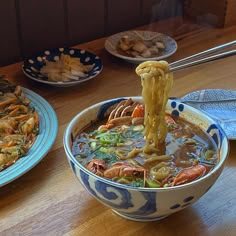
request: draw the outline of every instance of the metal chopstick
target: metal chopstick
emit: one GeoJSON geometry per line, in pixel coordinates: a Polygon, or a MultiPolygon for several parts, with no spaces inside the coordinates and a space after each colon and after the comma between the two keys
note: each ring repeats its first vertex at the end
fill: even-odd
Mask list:
{"type": "Polygon", "coordinates": [[[181,64],[186,63],[194,59],[195,60],[200,58],[201,57],[209,55],[215,52],[226,48],[231,46],[236,45],[236,40],[229,42],[212,48],[201,52],[179,60],[172,63],[170,63],[170,67],[176,67],[176,66],[181,64]]]}
{"type": "Polygon", "coordinates": [[[170,71],[175,71],[190,67],[204,63],[220,59],[235,55],[236,55],[236,50],[233,50],[229,51],[221,53],[211,56],[200,59],[193,61],[181,64],[176,66],[171,63],[170,66],[170,71]]]}

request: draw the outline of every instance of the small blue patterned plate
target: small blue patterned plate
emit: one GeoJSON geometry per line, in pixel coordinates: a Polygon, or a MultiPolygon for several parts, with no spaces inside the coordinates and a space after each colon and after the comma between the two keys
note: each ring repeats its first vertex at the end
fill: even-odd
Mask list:
{"type": "Polygon", "coordinates": [[[207,89],[193,92],[182,97],[181,101],[202,111],[206,113],[217,122],[219,123],[225,132],[228,138],[229,139],[236,140],[236,91],[231,90],[217,89],[207,89]]]}
{"type": "Polygon", "coordinates": [[[76,85],[80,83],[91,79],[98,75],[102,70],[103,66],[100,58],[94,54],[85,50],[73,48],[59,48],[55,49],[52,49],[41,52],[35,55],[24,60],[24,63],[22,69],[25,75],[30,78],[38,82],[60,87],[64,87],[76,85]],[[79,77],[75,79],[68,81],[52,81],[48,80],[48,77],[40,73],[40,69],[45,65],[45,60],[50,61],[55,61],[59,60],[60,56],[62,53],[71,57],[80,59],[80,62],[85,65],[93,65],[93,68],[87,73],[85,77],[79,77]]]}
{"type": "Polygon", "coordinates": [[[31,106],[35,108],[39,115],[40,120],[39,127],[39,134],[36,139],[34,143],[26,155],[22,157],[9,167],[0,172],[0,187],[5,185],[9,183],[18,178],[33,168],[37,164],[41,161],[51,148],[56,138],[58,130],[58,122],[56,114],[54,110],[48,102],[43,98],[39,95],[32,91],[22,87],[22,89],[25,95],[31,102],[31,106]]]}
{"type": "Polygon", "coordinates": [[[114,56],[118,57],[127,61],[128,62],[137,64],[148,60],[161,60],[170,56],[176,52],[177,48],[177,44],[175,40],[169,36],[166,35],[161,33],[150,31],[125,31],[113,35],[109,37],[108,38],[105,42],[105,48],[108,52],[114,56]],[[145,40],[154,39],[158,41],[162,41],[166,48],[162,51],[156,56],[148,58],[140,57],[135,57],[127,56],[122,54],[117,50],[117,46],[118,42],[123,36],[127,36],[131,38],[132,39],[141,39],[145,40]]]}

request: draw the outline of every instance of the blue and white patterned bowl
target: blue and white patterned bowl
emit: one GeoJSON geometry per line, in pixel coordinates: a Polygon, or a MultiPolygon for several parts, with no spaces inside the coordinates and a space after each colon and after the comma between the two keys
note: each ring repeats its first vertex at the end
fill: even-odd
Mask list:
{"type": "Polygon", "coordinates": [[[59,87],[64,87],[73,86],[91,79],[98,75],[102,71],[103,67],[102,62],[100,58],[94,54],[85,50],[74,48],[58,48],[54,49],[46,50],[24,60],[24,63],[22,69],[24,74],[31,79],[39,82],[59,87]],[[45,65],[45,60],[51,61],[55,61],[59,59],[59,58],[62,53],[66,55],[70,55],[72,57],[80,59],[80,62],[86,65],[94,65],[93,70],[89,71],[86,77],[78,77],[78,80],[64,81],[59,81],[57,82],[48,80],[47,76],[40,73],[40,69],[45,65]]]}
{"type": "MultiPolygon", "coordinates": [[[[225,161],[228,155],[229,147],[228,140],[222,128],[209,117],[203,113],[187,105],[176,100],[168,100],[167,113],[184,118],[188,121],[195,124],[204,130],[212,136],[219,150],[219,162],[213,170],[205,176],[190,183],[179,186],[164,188],[140,188],[125,186],[105,179],[90,172],[80,164],[73,155],[71,151],[72,141],[76,136],[85,126],[89,125],[91,121],[103,119],[107,114],[111,106],[126,98],[117,98],[115,99],[101,102],[90,107],[77,114],[69,124],[64,133],[64,148],[71,168],[76,176],[84,187],[92,196],[105,205],[109,207],[115,212],[125,218],[138,221],[151,221],[158,220],[183,209],[191,205],[206,193],[212,186],[220,175],[223,169],[225,161]]],[[[142,97],[131,97],[135,101],[142,101],[142,97]]]]}

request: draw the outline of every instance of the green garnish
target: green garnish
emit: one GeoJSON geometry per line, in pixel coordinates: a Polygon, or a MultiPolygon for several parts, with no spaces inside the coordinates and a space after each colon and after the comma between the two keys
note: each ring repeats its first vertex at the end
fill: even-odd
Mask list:
{"type": "Polygon", "coordinates": [[[147,187],[152,188],[157,188],[161,186],[160,184],[155,181],[149,180],[147,180],[146,183],[147,187]]]}

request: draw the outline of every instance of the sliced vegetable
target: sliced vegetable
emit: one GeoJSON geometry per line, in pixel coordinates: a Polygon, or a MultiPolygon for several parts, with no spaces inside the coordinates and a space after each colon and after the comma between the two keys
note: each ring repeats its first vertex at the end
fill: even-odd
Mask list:
{"type": "Polygon", "coordinates": [[[146,180],[146,186],[150,188],[157,188],[161,186],[161,184],[159,182],[150,180],[146,180]]]}
{"type": "Polygon", "coordinates": [[[145,113],[144,109],[144,106],[139,104],[135,107],[135,108],[131,116],[133,118],[140,117],[144,117],[144,111],[145,113]]]}

